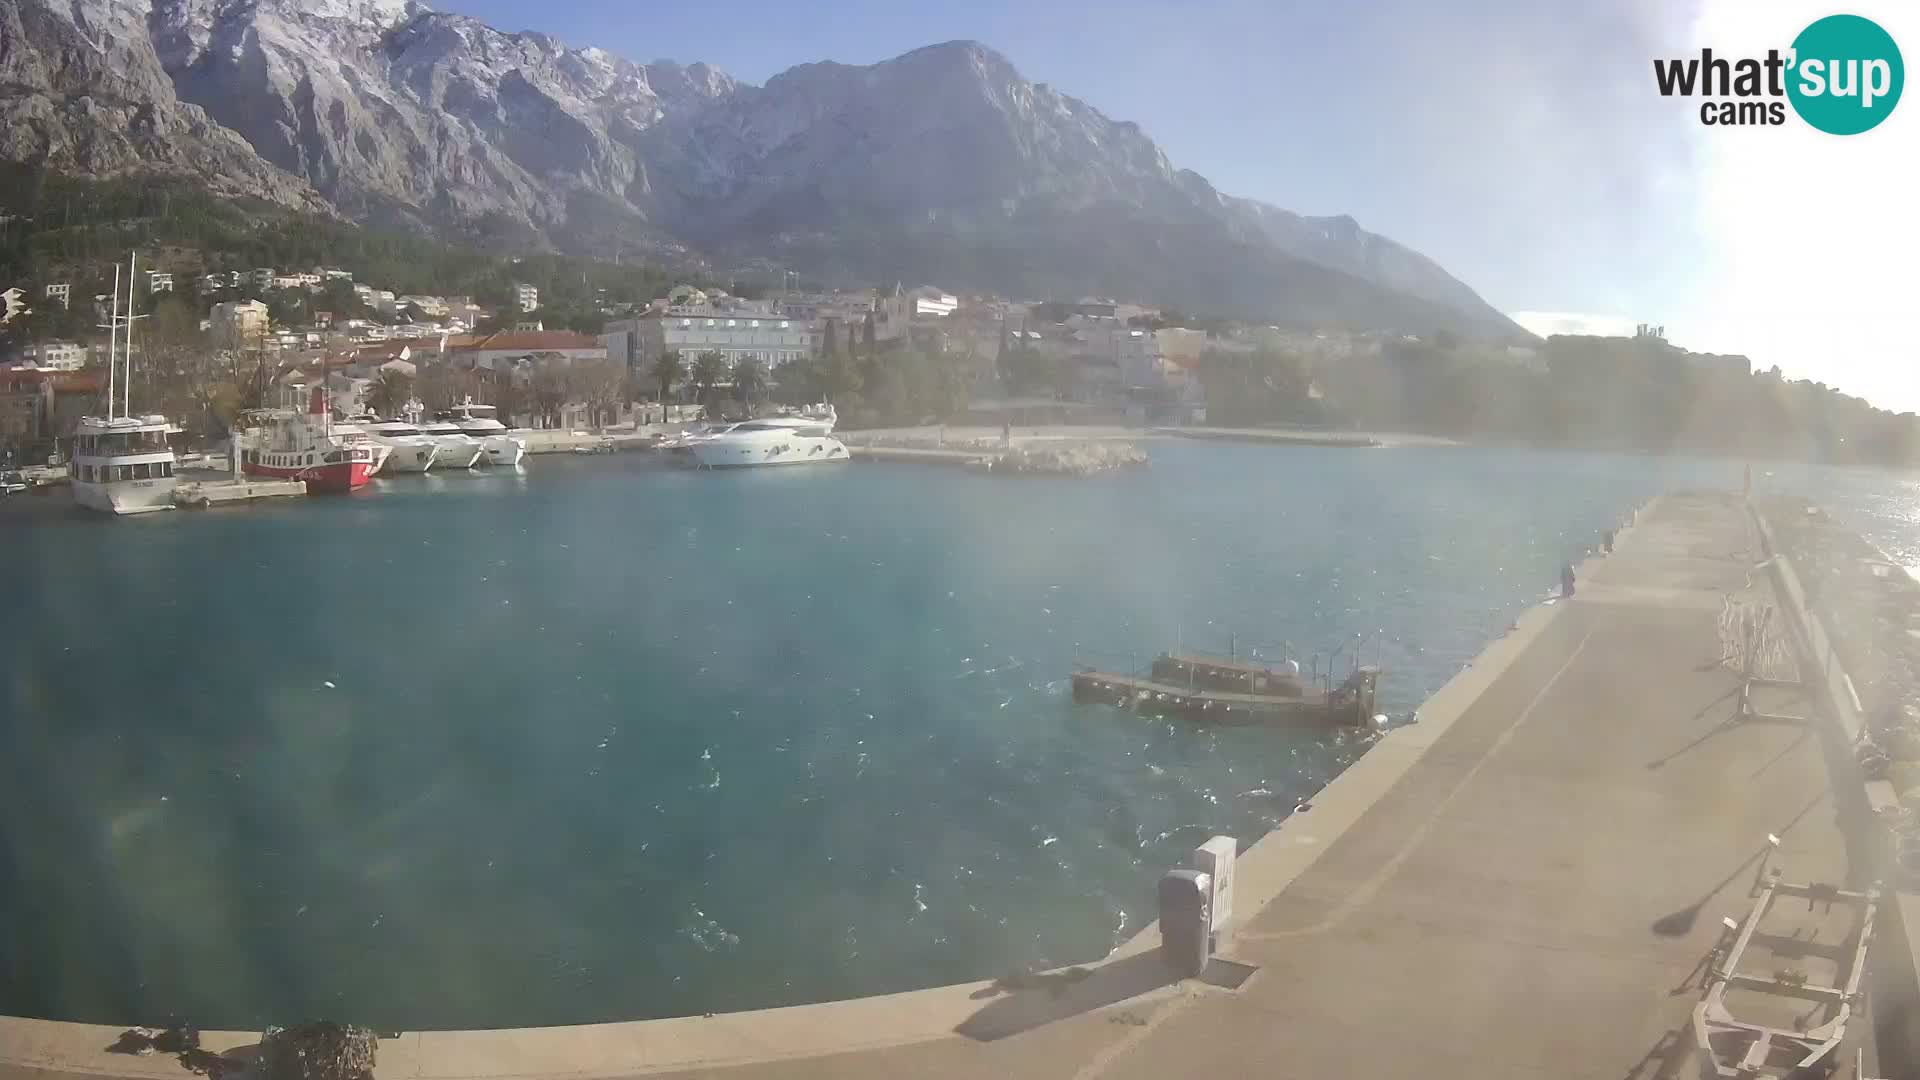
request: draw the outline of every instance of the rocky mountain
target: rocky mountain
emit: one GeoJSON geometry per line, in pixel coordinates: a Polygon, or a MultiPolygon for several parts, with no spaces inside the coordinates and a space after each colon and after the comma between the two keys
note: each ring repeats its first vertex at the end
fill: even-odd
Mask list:
{"type": "Polygon", "coordinates": [[[755,87],[702,64],[636,63],[533,33],[511,34],[407,0],[10,0],[0,11],[0,157],[99,175],[155,170],[198,177],[215,189],[308,208],[324,206],[359,221],[427,227],[455,239],[556,246],[586,253],[691,251],[735,264],[776,263],[857,280],[924,280],[1028,294],[1106,294],[1176,303],[1196,311],[1506,335],[1521,331],[1433,262],[1344,218],[1311,218],[1217,192],[1202,176],[1176,168],[1139,128],[1022,76],[1001,56],[976,42],[937,44],[876,65],[804,64],[755,87]]]}

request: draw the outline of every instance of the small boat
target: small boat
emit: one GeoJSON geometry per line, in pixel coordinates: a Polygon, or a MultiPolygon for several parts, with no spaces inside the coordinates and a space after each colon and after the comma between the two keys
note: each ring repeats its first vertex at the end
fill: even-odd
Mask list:
{"type": "Polygon", "coordinates": [[[1364,667],[1355,670],[1341,685],[1325,690],[1310,687],[1295,695],[1253,694],[1205,689],[1085,668],[1071,675],[1074,700],[1085,703],[1103,703],[1142,712],[1175,715],[1198,721],[1228,725],[1279,723],[1325,723],[1365,727],[1373,718],[1377,669],[1364,667]]]}

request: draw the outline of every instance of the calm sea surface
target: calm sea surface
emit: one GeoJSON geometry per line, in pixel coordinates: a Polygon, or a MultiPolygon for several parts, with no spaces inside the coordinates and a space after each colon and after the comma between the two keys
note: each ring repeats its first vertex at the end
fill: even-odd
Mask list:
{"type": "MultiPolygon", "coordinates": [[[[355,497],[109,522],[33,498],[0,510],[0,1012],[114,1023],[185,1018],[207,1027],[250,1028],[320,1016],[406,1029],[564,1023],[700,1013],[892,991],[1099,957],[1151,919],[1154,879],[1210,833],[1256,839],[1365,749],[1364,736],[1311,731],[1203,729],[1072,703],[1066,679],[1077,659],[1130,670],[1168,647],[1310,656],[1356,640],[1385,668],[1382,708],[1402,717],[1476,653],[1630,508],[1667,486],[1737,486],[1739,463],[1464,449],[1347,450],[1155,443],[1151,470],[1080,481],[978,476],[945,468],[883,465],[702,474],[664,468],[642,455],[536,458],[520,473],[392,478],[355,497]]],[[[1763,483],[1813,493],[1906,562],[1920,562],[1914,478],[1864,470],[1779,469],[1763,483]]]]}

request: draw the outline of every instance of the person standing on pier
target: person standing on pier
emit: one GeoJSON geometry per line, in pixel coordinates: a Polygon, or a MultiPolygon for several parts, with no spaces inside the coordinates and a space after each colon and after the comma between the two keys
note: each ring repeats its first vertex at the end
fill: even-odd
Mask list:
{"type": "Polygon", "coordinates": [[[1569,563],[1563,565],[1561,576],[1561,598],[1571,598],[1575,593],[1575,587],[1576,581],[1574,567],[1569,563]]]}

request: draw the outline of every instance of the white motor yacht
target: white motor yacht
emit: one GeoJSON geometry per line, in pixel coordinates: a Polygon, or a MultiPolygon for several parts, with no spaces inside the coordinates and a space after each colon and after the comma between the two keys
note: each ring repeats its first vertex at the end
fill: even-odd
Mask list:
{"type": "Polygon", "coordinates": [[[479,441],[484,453],[483,460],[492,465],[510,466],[519,464],[526,453],[527,441],[523,438],[513,436],[497,418],[497,408],[492,405],[474,403],[470,397],[443,414],[442,418],[451,422],[461,431],[479,441]]]}
{"type": "Polygon", "coordinates": [[[701,467],[735,467],[769,465],[812,464],[850,461],[847,447],[831,433],[837,418],[831,405],[813,406],[799,412],[765,417],[734,424],[718,431],[710,437],[687,442],[685,450],[701,467]]]}
{"type": "Polygon", "coordinates": [[[435,466],[439,471],[468,469],[477,464],[484,454],[481,443],[464,432],[459,426],[448,420],[433,420],[420,423],[418,429],[422,435],[433,440],[436,444],[435,466]]]}
{"type": "Polygon", "coordinates": [[[426,472],[434,465],[440,446],[435,439],[422,433],[416,424],[403,420],[382,420],[376,417],[367,417],[361,425],[372,441],[388,448],[390,455],[384,465],[386,471],[397,473],[411,473],[426,472]]]}

